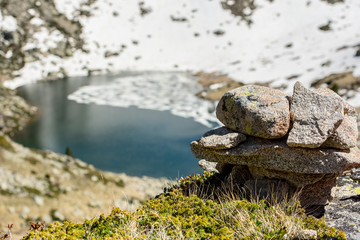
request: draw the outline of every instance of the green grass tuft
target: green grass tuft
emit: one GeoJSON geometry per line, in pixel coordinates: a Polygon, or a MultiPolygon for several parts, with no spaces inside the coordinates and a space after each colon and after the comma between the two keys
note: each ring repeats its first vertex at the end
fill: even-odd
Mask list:
{"type": "Polygon", "coordinates": [[[318,219],[305,215],[298,202],[290,201],[274,203],[264,200],[257,200],[235,199],[231,196],[223,196],[216,199],[210,199],[200,198],[196,195],[189,192],[191,186],[217,181],[217,175],[206,174],[204,175],[195,175],[181,180],[180,185],[171,189],[166,193],[146,202],[134,212],[123,211],[118,208],[114,208],[109,216],[102,215],[79,224],[71,222],[57,223],[51,225],[46,228],[30,232],[23,240],[44,239],[87,239],[91,240],[100,239],[221,239],[241,239],[245,240],[280,239],[345,239],[344,232],[328,226],[324,223],[324,219],[318,219]]]}
{"type": "Polygon", "coordinates": [[[15,152],[15,150],[11,144],[6,138],[5,136],[1,136],[0,134],[0,146],[7,150],[11,152],[15,152]]]}

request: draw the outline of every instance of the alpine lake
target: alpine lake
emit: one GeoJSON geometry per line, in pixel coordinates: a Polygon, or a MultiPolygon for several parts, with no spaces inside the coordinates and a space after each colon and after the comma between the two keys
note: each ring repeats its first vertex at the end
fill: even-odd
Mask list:
{"type": "Polygon", "coordinates": [[[184,118],[176,116],[167,111],[161,111],[142,109],[135,107],[115,107],[107,105],[85,104],[78,103],[67,98],[69,94],[86,85],[106,84],[121,76],[106,76],[77,77],[52,81],[34,83],[23,86],[17,89],[19,95],[23,97],[31,104],[39,107],[39,113],[37,118],[27,125],[25,129],[14,136],[14,140],[25,146],[38,149],[49,150],[60,153],[65,153],[68,148],[74,156],[102,170],[123,173],[133,176],[165,177],[175,179],[194,173],[200,173],[201,170],[191,152],[189,145],[191,141],[200,138],[209,128],[189,118],[184,118]]]}

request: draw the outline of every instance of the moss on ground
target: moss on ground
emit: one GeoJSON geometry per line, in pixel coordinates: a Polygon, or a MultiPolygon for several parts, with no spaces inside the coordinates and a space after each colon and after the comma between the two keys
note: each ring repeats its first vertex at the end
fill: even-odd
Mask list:
{"type": "Polygon", "coordinates": [[[100,215],[96,218],[80,223],[68,222],[52,224],[45,228],[31,231],[23,240],[44,239],[138,239],[242,239],[246,240],[255,239],[345,239],[344,232],[328,226],[324,223],[324,219],[317,219],[311,216],[306,216],[298,203],[291,202],[272,204],[264,200],[252,200],[224,198],[220,200],[200,198],[196,195],[189,192],[191,186],[217,181],[213,175],[196,175],[183,179],[180,185],[171,189],[166,193],[146,202],[134,212],[123,211],[118,208],[114,208],[109,216],[100,215]]]}
{"type": "Polygon", "coordinates": [[[0,147],[1,147],[11,152],[15,152],[15,150],[11,144],[6,138],[5,136],[0,135],[0,147]]]}

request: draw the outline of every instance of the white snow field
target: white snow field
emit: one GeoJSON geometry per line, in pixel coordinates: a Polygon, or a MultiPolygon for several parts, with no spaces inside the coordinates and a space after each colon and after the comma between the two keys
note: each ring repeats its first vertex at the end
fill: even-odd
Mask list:
{"type": "MultiPolygon", "coordinates": [[[[355,76],[360,76],[360,57],[355,57],[356,45],[360,45],[360,0],[345,0],[339,3],[330,4],[322,0],[273,0],[256,0],[257,7],[250,19],[254,22],[250,25],[221,7],[221,0],[144,0],[142,4],[138,1],[120,0],[99,0],[89,9],[93,16],[79,19],[84,26],[83,35],[89,53],[78,51],[70,59],[62,59],[55,56],[44,57],[41,61],[27,64],[19,73],[19,78],[5,83],[9,87],[15,88],[20,85],[38,80],[46,76],[48,72],[56,71],[63,67],[69,76],[87,75],[88,70],[101,70],[97,73],[128,71],[152,71],[148,77],[140,76],[117,80],[110,85],[82,87],[68,98],[80,102],[125,106],[134,105],[140,107],[158,110],[170,110],[174,114],[185,117],[191,117],[207,125],[214,120],[214,114],[206,114],[211,104],[194,97],[194,91],[199,88],[190,74],[178,72],[216,71],[226,74],[238,81],[249,84],[270,82],[272,87],[285,86],[285,91],[290,93],[294,83],[299,80],[309,87],[313,81],[334,73],[352,71],[355,76]],[[318,28],[329,24],[330,31],[323,31],[318,28]],[[144,15],[140,15],[140,7],[150,12],[144,15]],[[199,117],[196,108],[205,117],[199,117]]],[[[57,8],[71,19],[82,0],[55,0],[57,8]]],[[[40,33],[38,45],[54,44],[57,40],[57,33],[40,33]]],[[[360,106],[360,93],[348,101],[356,106],[360,106]]],[[[13,20],[8,19],[9,24],[13,24],[13,20]]]]}

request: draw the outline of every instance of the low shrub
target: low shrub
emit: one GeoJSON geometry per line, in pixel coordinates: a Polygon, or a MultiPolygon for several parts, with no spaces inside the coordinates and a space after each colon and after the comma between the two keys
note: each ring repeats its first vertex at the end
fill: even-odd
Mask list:
{"type": "Polygon", "coordinates": [[[32,230],[23,240],[42,239],[151,239],[241,239],[247,240],[259,239],[345,239],[344,232],[328,226],[324,223],[324,219],[318,219],[306,215],[297,202],[293,201],[275,203],[271,203],[265,200],[253,200],[235,199],[229,196],[215,199],[205,199],[189,192],[190,187],[195,185],[200,186],[208,181],[215,181],[218,176],[207,174],[203,175],[195,175],[181,180],[180,185],[171,189],[166,193],[146,202],[134,212],[123,211],[118,208],[114,208],[109,216],[101,215],[97,218],[91,219],[79,224],[71,222],[55,223],[43,229],[32,230]]]}

